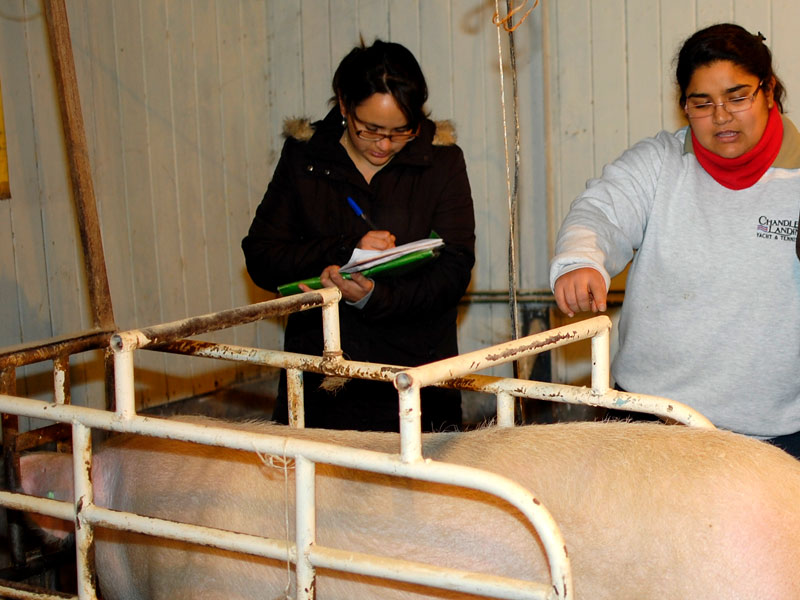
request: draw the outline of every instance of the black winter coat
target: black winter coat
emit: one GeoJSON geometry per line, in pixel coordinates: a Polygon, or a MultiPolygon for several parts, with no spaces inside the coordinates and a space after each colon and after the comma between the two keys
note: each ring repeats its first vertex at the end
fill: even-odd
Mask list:
{"type": "MultiPolygon", "coordinates": [[[[273,291],[281,284],[318,275],[330,264],[344,265],[368,227],[352,210],[346,200],[350,195],[378,226],[395,234],[397,245],[428,237],[433,230],[446,241],[439,258],[414,271],[397,277],[376,280],[372,295],[362,310],[340,302],[340,326],[343,352],[348,359],[406,366],[415,366],[457,354],[456,323],[458,301],[467,289],[474,260],[474,218],[471,194],[463,154],[456,144],[439,145],[433,141],[443,134],[431,120],[423,121],[420,135],[406,146],[367,183],[339,142],[344,129],[338,109],[333,109],[324,120],[313,124],[306,134],[287,138],[276,170],[242,245],[249,274],[258,286],[273,291]]],[[[397,430],[399,426],[397,392],[391,384],[352,380],[335,397],[317,389],[319,377],[305,373],[306,426],[314,427],[397,430]]],[[[319,355],[323,352],[320,309],[290,315],[286,328],[284,350],[319,355]]],[[[453,391],[429,387],[423,390],[423,428],[432,430],[460,422],[460,395],[453,391]]],[[[285,422],[285,389],[281,388],[275,419],[285,422]]]]}

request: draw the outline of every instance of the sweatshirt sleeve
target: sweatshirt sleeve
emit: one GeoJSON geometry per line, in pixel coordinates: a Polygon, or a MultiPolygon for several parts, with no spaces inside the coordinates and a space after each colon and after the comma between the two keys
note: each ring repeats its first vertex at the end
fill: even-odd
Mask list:
{"type": "Polygon", "coordinates": [[[623,153],[618,159],[604,167],[601,177],[588,180],[585,191],[573,201],[557,236],[555,254],[550,265],[550,285],[553,290],[555,283],[562,274],[584,267],[594,268],[602,274],[608,286],[612,277],[621,272],[632,258],[635,250],[641,245],[654,199],[662,167],[667,153],[679,144],[674,135],[667,132],[662,132],[655,137],[645,139],[623,153]]]}

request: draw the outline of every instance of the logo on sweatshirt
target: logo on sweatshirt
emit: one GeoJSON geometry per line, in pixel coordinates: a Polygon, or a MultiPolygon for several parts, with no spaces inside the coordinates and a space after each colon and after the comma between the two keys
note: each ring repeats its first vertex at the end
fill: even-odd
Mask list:
{"type": "Polygon", "coordinates": [[[762,238],[786,241],[794,243],[796,241],[798,233],[798,219],[773,219],[763,215],[758,218],[756,234],[758,238],[762,238]]]}

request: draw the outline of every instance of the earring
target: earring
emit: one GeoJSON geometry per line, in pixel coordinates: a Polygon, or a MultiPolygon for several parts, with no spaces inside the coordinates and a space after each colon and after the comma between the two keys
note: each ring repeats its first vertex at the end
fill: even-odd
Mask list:
{"type": "Polygon", "coordinates": [[[343,128],[346,127],[346,118],[343,114],[341,124],[343,128]]]}

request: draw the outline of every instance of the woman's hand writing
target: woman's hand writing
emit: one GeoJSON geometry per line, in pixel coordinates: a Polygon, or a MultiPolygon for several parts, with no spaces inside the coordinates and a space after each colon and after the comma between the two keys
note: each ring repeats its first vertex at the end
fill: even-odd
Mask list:
{"type": "Polygon", "coordinates": [[[384,250],[395,247],[395,236],[388,231],[382,230],[370,230],[361,238],[356,247],[363,250],[384,250]]]}

